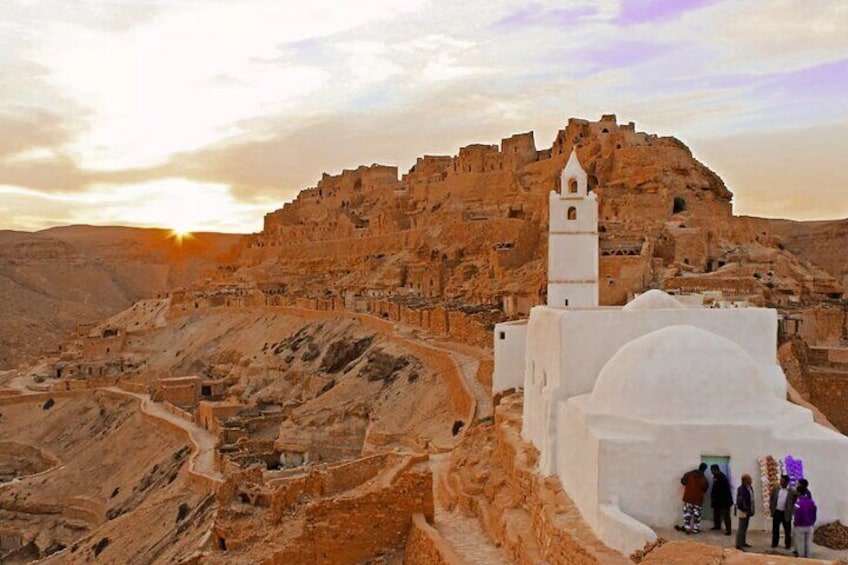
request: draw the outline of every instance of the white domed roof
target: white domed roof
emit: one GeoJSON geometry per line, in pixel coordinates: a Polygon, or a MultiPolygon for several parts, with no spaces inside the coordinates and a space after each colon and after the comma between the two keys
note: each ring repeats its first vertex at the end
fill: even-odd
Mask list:
{"type": "Polygon", "coordinates": [[[770,420],[781,410],[783,402],[751,356],[735,343],[716,334],[688,325],[666,327],[642,336],[624,345],[602,368],[591,396],[592,409],[599,412],[655,421],[683,421],[724,423],[750,421],[765,416],[770,420]]]}
{"type": "Polygon", "coordinates": [[[644,310],[667,309],[674,309],[685,308],[684,305],[670,295],[658,289],[652,289],[641,294],[622,308],[625,310],[644,310]]]}

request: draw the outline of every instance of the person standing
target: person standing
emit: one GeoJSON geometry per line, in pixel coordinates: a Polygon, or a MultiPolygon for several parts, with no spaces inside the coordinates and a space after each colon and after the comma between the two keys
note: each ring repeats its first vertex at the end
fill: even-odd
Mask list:
{"type": "Polygon", "coordinates": [[[723,473],[717,464],[713,464],[710,468],[713,479],[711,494],[711,503],[714,514],[714,525],[713,530],[720,530],[724,521],[725,529],[725,535],[731,535],[731,528],[730,509],[733,504],[733,500],[731,488],[728,477],[723,473]]]}
{"type": "Polygon", "coordinates": [[[754,501],[754,494],[752,486],[752,480],[750,475],[744,474],[741,479],[742,483],[737,490],[736,505],[737,515],[739,519],[736,541],[736,548],[742,550],[747,547],[751,547],[746,541],[746,535],[750,519],[755,514],[754,501]]]}
{"type": "Polygon", "coordinates": [[[701,463],[698,468],[688,472],[683,475],[680,483],[684,485],[683,502],[683,526],[674,526],[678,531],[684,531],[688,534],[695,534],[700,533],[701,512],[703,503],[704,495],[708,488],[709,484],[704,473],[708,467],[705,463],[701,463]]]}
{"type": "Polygon", "coordinates": [[[795,538],[796,556],[805,558],[810,556],[813,534],[813,529],[817,516],[817,507],[811,496],[806,479],[800,479],[797,491],[797,496],[794,507],[795,538]]]}
{"type": "Polygon", "coordinates": [[[771,548],[777,548],[779,541],[781,524],[784,530],[785,546],[786,550],[790,549],[792,541],[792,537],[791,532],[794,509],[797,496],[796,491],[789,484],[789,475],[782,475],[780,481],[780,485],[771,490],[769,500],[769,507],[772,518],[772,539],[771,548]]]}

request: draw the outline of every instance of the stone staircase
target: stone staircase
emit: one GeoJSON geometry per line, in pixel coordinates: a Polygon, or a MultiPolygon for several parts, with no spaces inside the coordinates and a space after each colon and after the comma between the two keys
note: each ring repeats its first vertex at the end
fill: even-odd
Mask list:
{"type": "Polygon", "coordinates": [[[438,506],[435,511],[435,527],[445,540],[449,542],[456,552],[467,565],[508,565],[499,548],[494,545],[483,530],[477,517],[466,516],[457,511],[449,511],[438,506]]]}
{"type": "Polygon", "coordinates": [[[448,542],[467,565],[507,565],[508,563],[500,549],[490,539],[483,529],[478,518],[474,516],[468,516],[455,509],[447,508],[445,501],[452,499],[451,493],[445,492],[451,488],[445,474],[448,464],[449,453],[441,455],[431,455],[430,463],[433,476],[435,512],[435,521],[434,526],[444,539],[448,542]]]}

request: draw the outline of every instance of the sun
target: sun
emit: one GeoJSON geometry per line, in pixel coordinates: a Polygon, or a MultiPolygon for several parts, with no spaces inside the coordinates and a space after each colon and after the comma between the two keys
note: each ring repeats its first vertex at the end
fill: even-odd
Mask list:
{"type": "Polygon", "coordinates": [[[188,227],[184,226],[175,226],[170,229],[170,234],[176,241],[179,244],[188,239],[192,239],[194,237],[191,231],[188,227]]]}

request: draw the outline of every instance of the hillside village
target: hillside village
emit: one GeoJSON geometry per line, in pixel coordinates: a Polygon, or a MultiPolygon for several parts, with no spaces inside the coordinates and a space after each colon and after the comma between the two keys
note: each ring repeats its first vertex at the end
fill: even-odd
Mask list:
{"type": "MultiPolygon", "coordinates": [[[[101,309],[76,313],[72,331],[0,375],[0,434],[6,447],[0,460],[0,561],[19,564],[43,557],[49,563],[117,562],[262,563],[791,563],[790,557],[739,555],[719,544],[638,536],[640,544],[617,545],[603,534],[565,474],[558,481],[542,436],[528,431],[530,394],[523,356],[508,354],[497,341],[546,306],[630,307],[648,292],[666,295],[678,307],[747,319],[756,312],[773,312],[772,351],[785,378],[779,395],[835,436],[848,433],[848,314],[845,246],[824,258],[817,243],[826,231],[845,233],[844,222],[810,227],[732,214],[731,190],[677,139],[645,133],[606,114],[598,122],[572,118],[547,148],[538,150],[532,133],[513,135],[497,145],[467,145],[452,156],[422,156],[407,173],[376,164],[325,176],[282,208],[266,214],[262,232],[234,240],[219,239],[188,259],[156,258],[157,281],[119,296],[111,290],[101,309]],[[592,262],[595,303],[562,302],[552,278],[553,234],[561,233],[551,214],[552,191],[566,195],[573,189],[563,171],[572,158],[585,174],[581,194],[595,205],[597,221],[579,232],[595,239],[579,249],[592,262]]],[[[5,247],[5,265],[20,274],[28,259],[41,254],[29,244],[5,247]]],[[[133,261],[117,256],[110,268],[118,272],[133,261]]],[[[568,255],[563,277],[581,262],[568,255]]],[[[149,272],[136,255],[134,272],[149,272]]]]}

